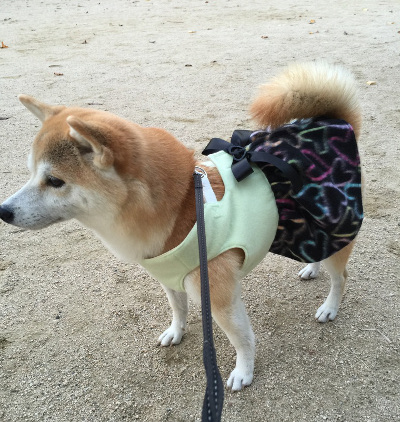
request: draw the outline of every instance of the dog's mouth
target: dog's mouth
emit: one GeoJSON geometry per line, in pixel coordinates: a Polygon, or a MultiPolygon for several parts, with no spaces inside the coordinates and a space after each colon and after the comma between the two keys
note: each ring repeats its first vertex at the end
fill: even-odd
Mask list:
{"type": "Polygon", "coordinates": [[[18,225],[18,227],[19,227],[31,230],[39,230],[44,229],[54,224],[64,221],[64,219],[60,217],[59,218],[51,219],[51,220],[36,222],[38,223],[27,226],[18,225]]]}
{"type": "Polygon", "coordinates": [[[58,218],[47,222],[43,224],[39,224],[32,227],[29,227],[29,229],[34,230],[40,230],[48,227],[54,224],[64,221],[64,219],[62,218],[58,218]]]}
{"type": "Polygon", "coordinates": [[[11,225],[18,227],[23,230],[40,230],[45,228],[56,223],[64,221],[64,218],[60,217],[49,218],[48,216],[43,216],[37,213],[21,218],[15,211],[8,207],[2,205],[0,208],[0,219],[4,222],[11,225]]]}

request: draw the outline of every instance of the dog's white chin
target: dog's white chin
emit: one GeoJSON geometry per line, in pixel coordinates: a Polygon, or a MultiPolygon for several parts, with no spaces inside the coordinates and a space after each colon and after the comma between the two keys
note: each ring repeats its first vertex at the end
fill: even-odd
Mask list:
{"type": "Polygon", "coordinates": [[[16,227],[27,230],[41,230],[46,228],[54,224],[64,221],[64,219],[62,218],[57,218],[50,221],[33,221],[29,219],[21,220],[15,219],[11,222],[6,224],[9,224],[16,227]]]}

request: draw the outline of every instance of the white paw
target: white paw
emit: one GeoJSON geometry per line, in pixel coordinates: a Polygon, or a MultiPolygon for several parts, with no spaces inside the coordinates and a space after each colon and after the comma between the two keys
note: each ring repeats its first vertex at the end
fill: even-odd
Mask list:
{"type": "Polygon", "coordinates": [[[302,279],[310,279],[315,278],[318,276],[320,268],[320,263],[318,262],[316,263],[311,263],[309,264],[301,270],[298,274],[302,279]]]}
{"type": "Polygon", "coordinates": [[[330,320],[334,320],[336,316],[338,311],[338,307],[332,306],[331,306],[325,302],[324,304],[319,307],[315,315],[316,320],[323,323],[328,321],[330,320]]]}
{"type": "Polygon", "coordinates": [[[247,386],[251,384],[253,379],[253,372],[251,371],[249,372],[243,371],[237,368],[235,368],[231,373],[229,378],[227,382],[227,386],[233,391],[238,391],[242,390],[245,386],[247,386]]]}
{"type": "Polygon", "coordinates": [[[186,331],[182,328],[171,325],[171,326],[160,335],[158,339],[158,344],[162,346],[169,346],[179,344],[185,332],[186,331]]]}

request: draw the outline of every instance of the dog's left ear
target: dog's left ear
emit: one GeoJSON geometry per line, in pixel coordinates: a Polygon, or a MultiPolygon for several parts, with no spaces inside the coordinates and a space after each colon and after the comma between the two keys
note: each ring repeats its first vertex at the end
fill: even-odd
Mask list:
{"type": "Polygon", "coordinates": [[[18,98],[22,104],[38,118],[42,123],[49,118],[57,114],[63,110],[66,106],[52,106],[41,102],[30,96],[21,94],[18,98]]]}
{"type": "Polygon", "coordinates": [[[93,162],[98,168],[105,169],[113,165],[114,159],[112,152],[108,147],[104,145],[106,139],[105,135],[100,128],[90,123],[85,122],[74,116],[69,116],[66,121],[70,127],[69,135],[85,148],[92,150],[95,154],[93,162]]]}

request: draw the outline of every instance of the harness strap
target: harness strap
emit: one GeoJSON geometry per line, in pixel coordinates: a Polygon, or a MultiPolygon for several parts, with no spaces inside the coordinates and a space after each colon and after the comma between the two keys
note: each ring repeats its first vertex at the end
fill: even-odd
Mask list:
{"type": "Polygon", "coordinates": [[[202,174],[196,171],[193,175],[195,186],[196,210],[197,225],[200,265],[201,287],[202,324],[203,328],[203,361],[205,369],[207,381],[207,385],[203,405],[202,418],[202,422],[219,422],[221,419],[224,397],[224,388],[221,376],[217,365],[216,354],[213,341],[212,324],[211,309],[208,276],[208,267],[206,241],[205,229],[203,196],[202,174]]]}
{"type": "Polygon", "coordinates": [[[239,130],[235,130],[232,136],[231,143],[219,138],[213,138],[202,152],[203,155],[209,155],[222,150],[233,156],[232,171],[237,181],[239,182],[254,172],[252,171],[251,162],[260,166],[270,164],[277,168],[282,172],[283,176],[291,182],[293,194],[299,193],[303,185],[301,177],[294,167],[283,160],[273,155],[263,151],[257,151],[251,150],[251,131],[239,130]]]}

